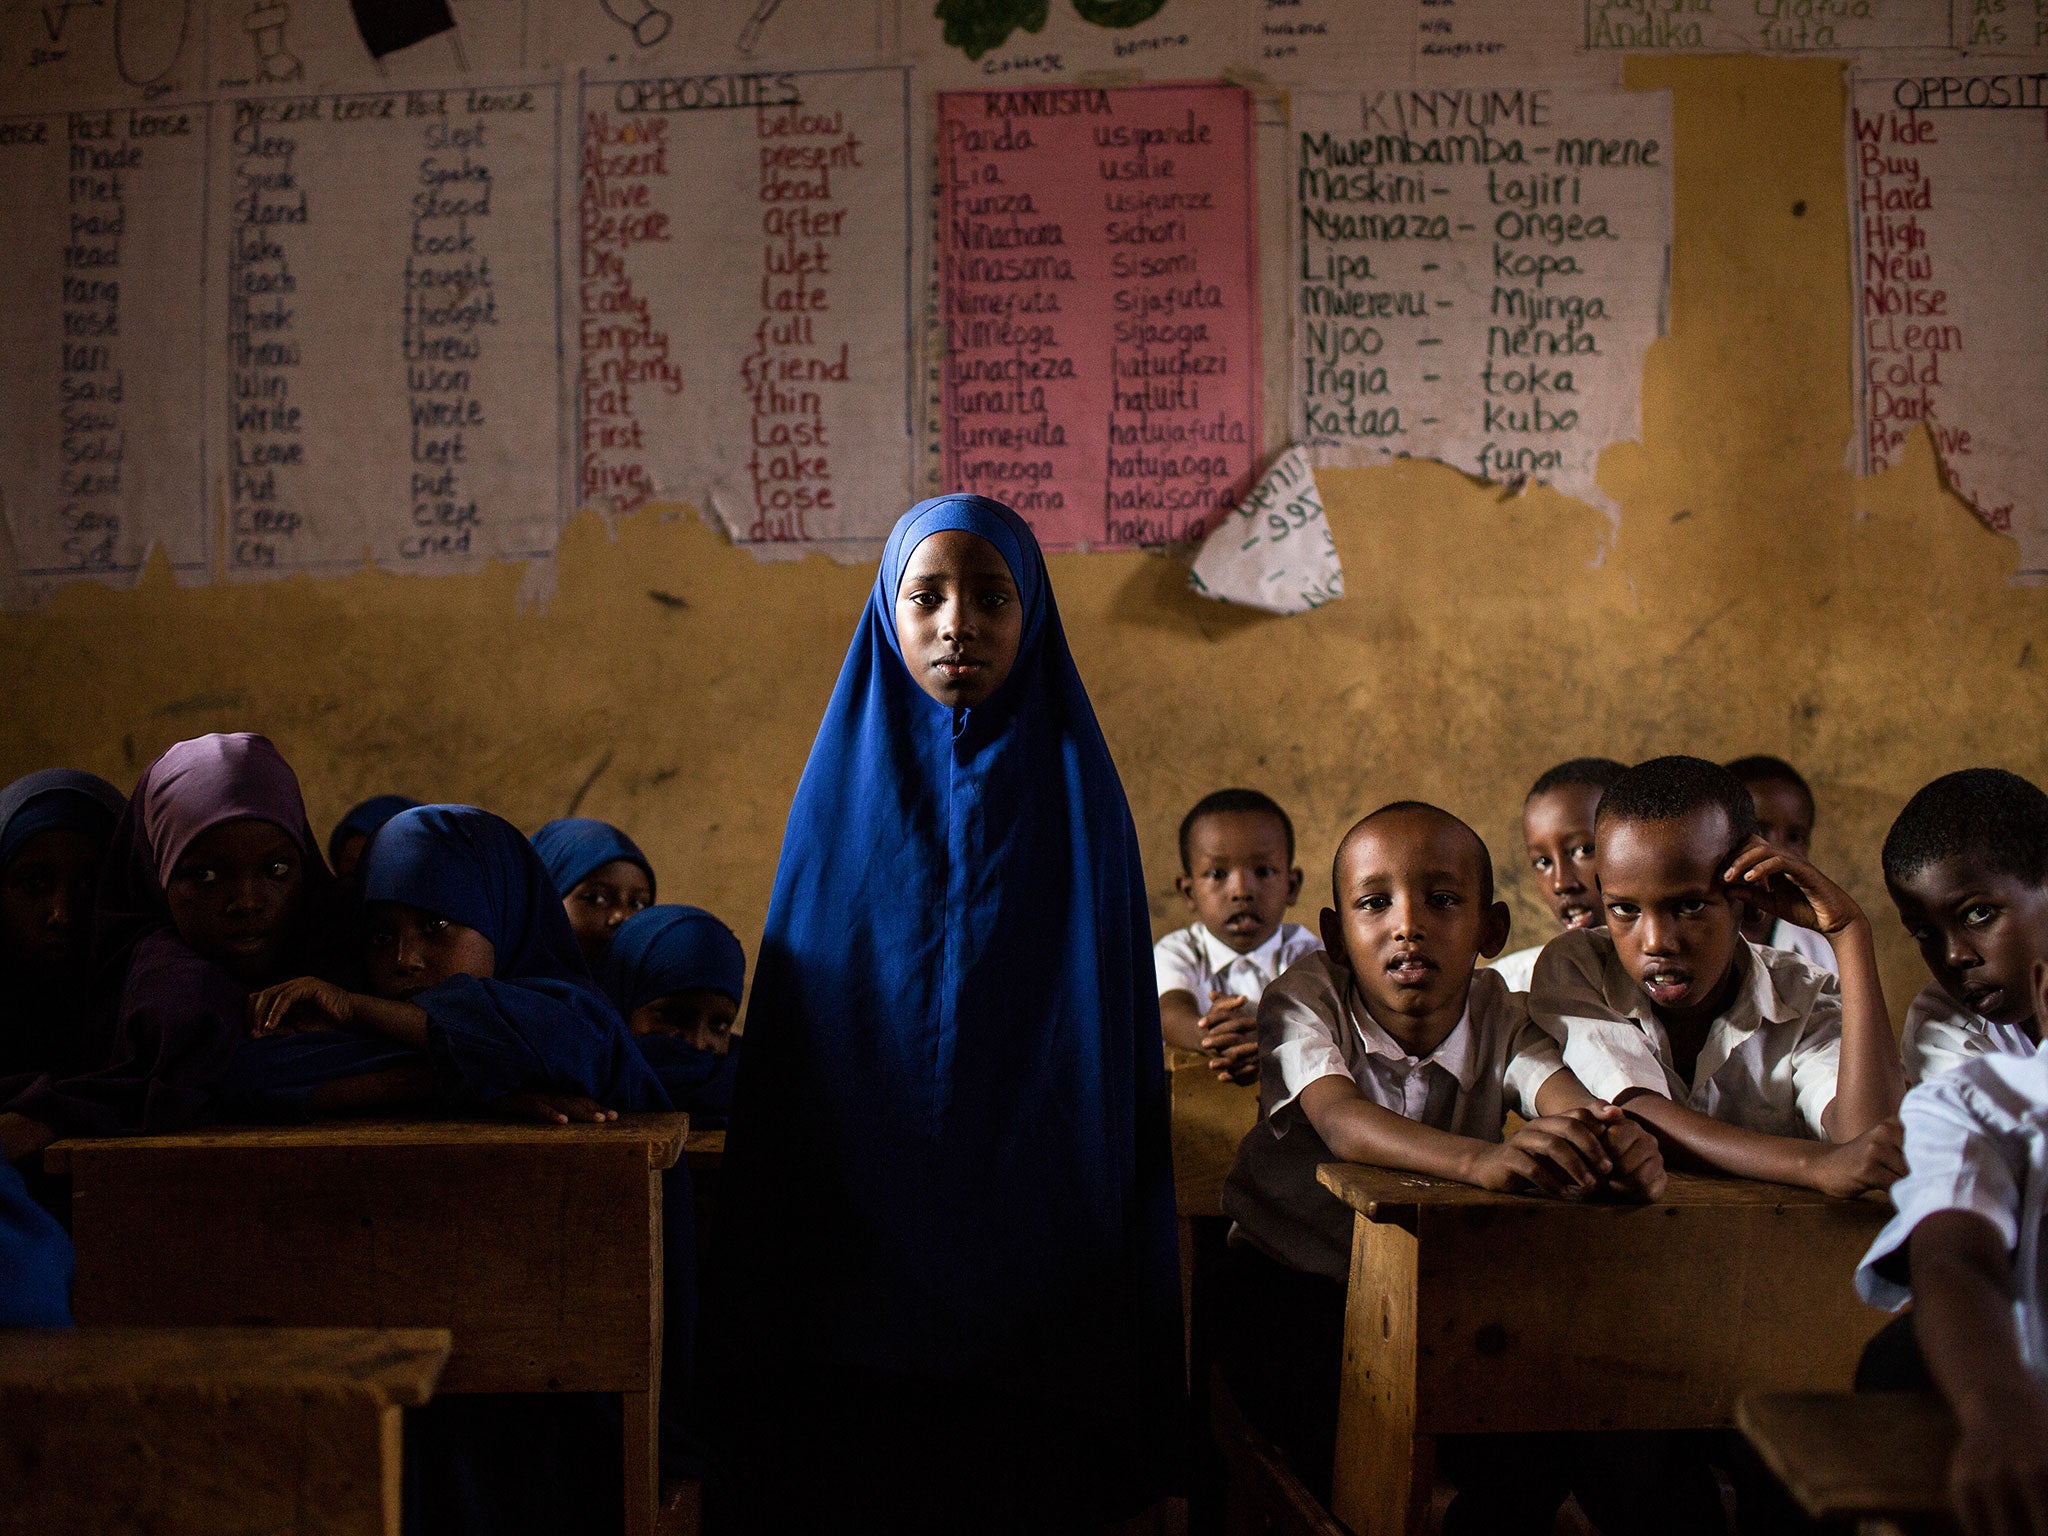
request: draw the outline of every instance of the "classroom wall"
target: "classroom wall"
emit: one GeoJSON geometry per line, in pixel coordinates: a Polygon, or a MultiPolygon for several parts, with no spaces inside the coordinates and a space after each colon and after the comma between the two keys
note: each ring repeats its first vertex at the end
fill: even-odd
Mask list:
{"type": "MultiPolygon", "coordinates": [[[[2042,731],[2048,593],[2009,585],[2017,551],[1946,492],[1924,438],[1900,469],[1861,483],[1848,473],[1852,329],[1840,66],[1823,60],[1634,59],[1626,83],[1674,89],[1676,216],[1670,335],[1648,355],[1641,441],[1606,453],[1600,479],[1623,513],[1617,538],[1602,514],[1539,489],[1517,498],[1426,463],[1321,475],[1349,595],[1302,618],[1267,618],[1189,595],[1182,562],[1141,554],[1054,557],[1051,571],[1071,640],[1131,796],[1161,930],[1177,921],[1175,825],[1198,794],[1232,781],[1265,787],[1295,811],[1307,870],[1304,921],[1326,895],[1328,850],[1349,820],[1391,797],[1428,797],[1479,826],[1501,864],[1521,943],[1549,932],[1520,853],[1518,804],[1534,774],[1565,755],[1777,752],[1807,770],[1822,806],[1816,856],[1873,910],[1896,1016],[1924,977],[1883,896],[1876,849],[1905,796],[1936,773],[1987,762],[2048,782],[2042,731]]],[[[130,593],[74,585],[34,614],[0,617],[8,703],[0,725],[0,779],[54,763],[94,769],[124,783],[171,740],[214,729],[266,731],[296,764],[322,830],[359,795],[388,790],[486,804],[529,828],[573,808],[631,828],[663,873],[662,895],[712,906],[755,946],[789,801],[873,572],[827,563],[757,564],[679,508],[605,524],[588,514],[566,532],[553,599],[522,609],[519,570],[423,580],[383,574],[179,590],[161,568],[130,593]]]]}

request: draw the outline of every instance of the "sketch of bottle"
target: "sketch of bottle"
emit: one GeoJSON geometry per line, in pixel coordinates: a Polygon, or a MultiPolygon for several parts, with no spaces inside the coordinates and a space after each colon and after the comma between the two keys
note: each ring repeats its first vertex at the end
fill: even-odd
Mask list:
{"type": "MultiPolygon", "coordinates": [[[[165,79],[182,55],[191,26],[191,0],[115,0],[113,41],[117,73],[131,86],[150,87],[165,79]]],[[[58,13],[60,19],[72,7],[68,2],[58,13]]],[[[52,10],[46,7],[44,13],[47,22],[52,10]]],[[[96,7],[101,0],[90,0],[96,7]]]]}
{"type": "Polygon", "coordinates": [[[673,24],[672,14],[657,7],[652,0],[601,0],[604,11],[630,32],[637,46],[644,48],[653,47],[667,36],[673,24]]]}
{"type": "Polygon", "coordinates": [[[261,78],[274,82],[287,82],[300,79],[303,74],[303,62],[285,47],[284,30],[291,16],[290,7],[281,0],[259,0],[244,20],[244,27],[251,34],[261,78]]]}

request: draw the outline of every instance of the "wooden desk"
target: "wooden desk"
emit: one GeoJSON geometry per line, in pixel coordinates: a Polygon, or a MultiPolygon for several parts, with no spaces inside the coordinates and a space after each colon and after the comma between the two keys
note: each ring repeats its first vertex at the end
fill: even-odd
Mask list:
{"type": "Polygon", "coordinates": [[[1855,1265],[1891,1212],[1887,1202],[1836,1200],[1809,1190],[1673,1173],[1664,1200],[1654,1205],[1543,1200],[1377,1168],[1330,1163],[1319,1180],[1356,1212],[1332,1509],[1359,1536],[1395,1536],[1418,1529],[1430,1495],[1433,1435],[1457,1432],[1699,1428],[1729,1424],[1742,1391],[1839,1388],[1850,1382],[1860,1350],[1886,1317],[1857,1301],[1852,1282],[1855,1265]]]}
{"type": "Polygon", "coordinates": [[[1222,1216],[1221,1191],[1241,1140],[1258,1120],[1258,1085],[1241,1086],[1219,1079],[1203,1054],[1167,1046],[1166,1058],[1169,1075],[1171,1140],[1177,1211],[1181,1217],[1222,1216]]]}
{"type": "Polygon", "coordinates": [[[627,1533],[651,1536],[658,1498],[658,1408],[662,1337],[662,1173],[682,1155],[687,1115],[635,1114],[607,1124],[546,1127],[499,1123],[378,1121],[216,1129],[173,1136],[57,1141],[46,1154],[50,1169],[72,1175],[73,1240],[79,1257],[73,1310],[84,1325],[435,1326],[454,1333],[442,1392],[621,1392],[624,1402],[627,1533]]]}
{"type": "Polygon", "coordinates": [[[698,1171],[714,1171],[722,1168],[727,1132],[723,1129],[698,1131],[692,1129],[686,1136],[684,1154],[690,1169],[698,1171]]]}
{"type": "Polygon", "coordinates": [[[1890,1393],[1774,1393],[1745,1395],[1738,1404],[1736,1423],[1809,1516],[1822,1520],[1886,1520],[1911,1530],[1948,1528],[1948,1471],[1957,1433],[1952,1414],[1936,1394],[1890,1393]]]}
{"type": "Polygon", "coordinates": [[[450,1352],[446,1330],[80,1329],[0,1332],[0,1531],[12,1536],[97,1536],[107,1531],[164,1531],[186,1536],[248,1536],[287,1531],[296,1536],[400,1536],[400,1408],[425,1403],[450,1352]]]}

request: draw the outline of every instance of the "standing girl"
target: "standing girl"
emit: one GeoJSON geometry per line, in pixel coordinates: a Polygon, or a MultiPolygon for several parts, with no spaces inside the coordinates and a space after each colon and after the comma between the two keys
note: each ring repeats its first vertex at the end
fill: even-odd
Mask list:
{"type": "Polygon", "coordinates": [[[724,1518],[748,1530],[1085,1530],[1135,1512],[1164,1491],[1179,1432],[1180,1312],[1164,1080],[1145,888],[1126,798],[1063,634],[1042,555],[1027,524],[999,502],[957,495],[920,503],[898,522],[793,803],[757,970],[726,1170],[735,1253],[728,1301],[737,1403],[724,1518]]]}

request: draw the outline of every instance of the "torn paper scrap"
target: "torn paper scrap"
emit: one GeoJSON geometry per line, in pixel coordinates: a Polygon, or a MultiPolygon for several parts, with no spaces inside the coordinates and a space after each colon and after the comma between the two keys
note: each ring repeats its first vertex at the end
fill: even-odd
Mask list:
{"type": "Polygon", "coordinates": [[[1190,574],[1190,587],[1200,594],[1281,614],[1301,613],[1343,597],[1342,569],[1307,455],[1299,445],[1284,450],[1264,476],[1201,545],[1190,574]]]}

